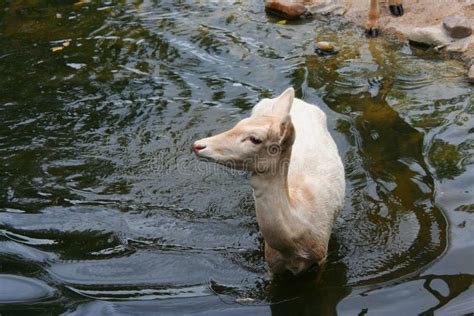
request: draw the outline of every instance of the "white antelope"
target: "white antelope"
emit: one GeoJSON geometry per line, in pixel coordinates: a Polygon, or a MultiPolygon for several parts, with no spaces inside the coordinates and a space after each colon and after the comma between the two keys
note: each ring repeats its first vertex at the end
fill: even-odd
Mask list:
{"type": "Polygon", "coordinates": [[[344,170],[336,145],[327,128],[326,116],[318,107],[295,98],[293,88],[289,88],[278,97],[273,99],[263,99],[254,107],[251,117],[244,119],[231,129],[223,133],[196,141],[191,148],[200,159],[218,163],[232,168],[251,172],[251,184],[254,194],[257,220],[265,241],[265,257],[271,272],[279,274],[289,270],[295,275],[306,270],[316,264],[322,265],[325,261],[333,223],[344,202],[345,183],[344,170]]]}

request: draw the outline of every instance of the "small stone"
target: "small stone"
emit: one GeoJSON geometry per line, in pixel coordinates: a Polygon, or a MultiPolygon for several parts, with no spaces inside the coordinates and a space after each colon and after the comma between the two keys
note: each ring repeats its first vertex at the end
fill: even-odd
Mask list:
{"type": "Polygon", "coordinates": [[[283,17],[286,19],[295,19],[299,17],[306,12],[306,8],[303,4],[299,3],[295,3],[290,0],[265,0],[265,10],[275,14],[283,17]]]}
{"type": "Polygon", "coordinates": [[[415,28],[408,33],[408,39],[413,42],[431,46],[446,46],[450,44],[452,40],[451,39],[441,25],[434,25],[436,26],[420,27],[415,28]]]}
{"type": "Polygon", "coordinates": [[[473,64],[470,68],[468,75],[468,80],[469,82],[474,84],[474,66],[473,64]]]}
{"type": "Polygon", "coordinates": [[[346,7],[342,5],[336,4],[336,1],[332,0],[314,0],[312,1],[307,1],[307,6],[308,12],[312,15],[343,15],[346,13],[347,9],[346,7]]]}
{"type": "Polygon", "coordinates": [[[472,36],[465,38],[456,40],[446,47],[446,51],[448,52],[459,53],[463,53],[467,51],[472,44],[474,44],[474,37],[472,36]]]}
{"type": "Polygon", "coordinates": [[[317,42],[316,46],[320,49],[325,52],[330,52],[334,51],[335,48],[334,45],[329,42],[325,41],[319,41],[321,42],[317,42]]]}
{"type": "Polygon", "coordinates": [[[337,52],[336,48],[335,47],[332,43],[325,41],[319,41],[321,42],[317,42],[316,45],[315,51],[318,55],[322,56],[326,56],[336,54],[337,52]]]}
{"type": "Polygon", "coordinates": [[[470,22],[468,18],[464,16],[452,16],[445,18],[443,21],[443,25],[451,37],[456,38],[462,38],[470,36],[472,33],[472,27],[470,22]]]}
{"type": "Polygon", "coordinates": [[[337,6],[339,7],[336,7],[332,13],[334,15],[338,16],[342,16],[346,14],[347,10],[347,8],[342,6],[337,6]]]}

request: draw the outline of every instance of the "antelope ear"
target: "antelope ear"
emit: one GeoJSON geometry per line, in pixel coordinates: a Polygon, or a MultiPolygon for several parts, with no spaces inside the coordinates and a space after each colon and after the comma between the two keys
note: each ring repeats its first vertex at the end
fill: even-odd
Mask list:
{"type": "Polygon", "coordinates": [[[294,98],[295,93],[293,87],[289,87],[291,88],[286,89],[281,95],[274,99],[273,109],[273,113],[277,116],[283,117],[289,115],[294,98]]]}
{"type": "Polygon", "coordinates": [[[290,115],[285,115],[280,122],[279,133],[280,138],[279,143],[283,148],[287,148],[293,145],[296,136],[294,126],[292,122],[291,117],[290,115]]]}

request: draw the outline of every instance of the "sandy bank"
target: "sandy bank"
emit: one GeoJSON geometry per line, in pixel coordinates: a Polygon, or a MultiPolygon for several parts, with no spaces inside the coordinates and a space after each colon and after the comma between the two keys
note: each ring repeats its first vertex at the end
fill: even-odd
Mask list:
{"type": "MultiPolygon", "coordinates": [[[[474,0],[404,0],[403,5],[405,14],[400,17],[395,17],[390,14],[388,0],[380,0],[380,11],[379,28],[383,34],[391,34],[396,35],[403,40],[409,40],[423,44],[434,46],[439,52],[451,57],[461,58],[471,69],[471,73],[474,73],[474,34],[460,39],[455,38],[442,26],[446,17],[463,16],[467,18],[465,30],[470,30],[474,24],[474,0]]],[[[284,7],[291,17],[294,13],[296,18],[301,14],[343,15],[356,24],[365,27],[367,22],[370,0],[266,0],[267,9],[279,11],[284,7]],[[274,3],[273,9],[269,3],[274,3]]],[[[469,77],[470,82],[474,82],[474,78],[469,77]]]]}
{"type": "MultiPolygon", "coordinates": [[[[403,3],[405,14],[401,17],[393,17],[390,13],[388,7],[388,1],[381,1],[380,20],[380,29],[386,33],[395,34],[406,39],[411,31],[417,27],[424,27],[441,24],[444,18],[455,15],[465,15],[471,22],[474,26],[474,1],[470,0],[404,0],[403,3]]],[[[345,16],[354,22],[359,25],[364,26],[367,21],[367,14],[369,7],[369,0],[336,0],[337,3],[345,6],[346,10],[345,16]]],[[[465,52],[459,52],[466,61],[470,64],[474,58],[474,39],[468,46],[465,52]]]]}

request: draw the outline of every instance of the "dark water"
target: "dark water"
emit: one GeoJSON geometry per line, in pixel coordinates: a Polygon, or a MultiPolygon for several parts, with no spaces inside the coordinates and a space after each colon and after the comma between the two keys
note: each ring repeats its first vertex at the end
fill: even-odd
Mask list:
{"type": "Polygon", "coordinates": [[[473,89],[466,82],[464,65],[454,61],[444,61],[425,51],[379,39],[367,41],[360,30],[341,20],[316,20],[284,25],[263,13],[263,4],[211,1],[121,1],[76,4],[72,1],[10,1],[0,3],[0,313],[133,314],[188,314],[361,315],[438,313],[455,315],[474,312],[473,163],[474,142],[473,89]],[[189,149],[191,141],[228,128],[247,115],[258,100],[278,93],[292,84],[300,97],[323,108],[347,168],[347,202],[334,230],[328,264],[323,275],[271,282],[266,272],[261,237],[255,220],[253,201],[246,176],[195,160],[189,149]],[[339,55],[322,58],[313,53],[315,40],[333,40],[340,49],[339,55]]]}

